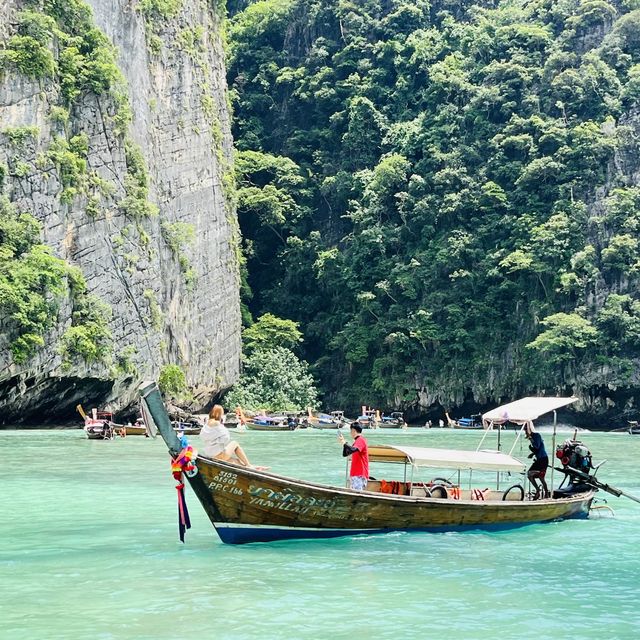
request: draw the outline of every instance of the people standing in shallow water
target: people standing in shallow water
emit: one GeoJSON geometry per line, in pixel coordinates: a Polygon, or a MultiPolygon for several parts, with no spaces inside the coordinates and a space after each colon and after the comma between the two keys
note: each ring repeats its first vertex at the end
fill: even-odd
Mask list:
{"type": "Polygon", "coordinates": [[[206,425],[202,429],[200,433],[200,440],[202,444],[200,452],[203,456],[216,459],[230,462],[259,470],[266,470],[270,467],[257,467],[252,465],[249,460],[244,451],[237,441],[232,440],[228,429],[224,426],[223,421],[224,412],[222,405],[214,405],[210,412],[206,425]]]}
{"type": "Polygon", "coordinates": [[[528,478],[535,488],[534,500],[550,497],[550,493],[545,478],[546,472],[549,465],[549,461],[542,437],[539,433],[534,430],[533,425],[529,424],[525,425],[525,437],[530,440],[530,444],[529,448],[531,452],[528,457],[535,459],[527,473],[528,478]]]}
{"type": "Polygon", "coordinates": [[[361,434],[362,430],[362,426],[356,421],[351,424],[350,429],[351,436],[354,441],[352,446],[347,444],[344,437],[341,432],[338,435],[338,442],[343,445],[343,457],[352,456],[350,468],[350,488],[357,490],[365,490],[367,485],[369,474],[369,464],[368,447],[367,442],[361,434]]]}

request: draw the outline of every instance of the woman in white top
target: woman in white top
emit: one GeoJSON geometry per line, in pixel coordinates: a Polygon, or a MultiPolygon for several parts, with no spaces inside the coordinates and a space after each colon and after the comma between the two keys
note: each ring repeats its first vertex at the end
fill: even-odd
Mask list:
{"type": "Polygon", "coordinates": [[[200,433],[200,438],[202,443],[201,454],[206,457],[237,463],[247,467],[263,470],[268,469],[265,467],[253,467],[238,442],[231,439],[229,431],[224,425],[222,421],[224,412],[221,405],[214,405],[210,412],[207,423],[202,429],[200,433]]]}

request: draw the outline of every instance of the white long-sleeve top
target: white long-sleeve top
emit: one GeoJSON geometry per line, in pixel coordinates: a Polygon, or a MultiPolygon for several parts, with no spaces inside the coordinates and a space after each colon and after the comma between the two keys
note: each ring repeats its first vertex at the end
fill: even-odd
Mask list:
{"type": "Polygon", "coordinates": [[[232,440],[228,429],[220,421],[212,421],[202,428],[200,434],[200,438],[202,445],[201,454],[212,458],[224,451],[227,444],[232,440]]]}

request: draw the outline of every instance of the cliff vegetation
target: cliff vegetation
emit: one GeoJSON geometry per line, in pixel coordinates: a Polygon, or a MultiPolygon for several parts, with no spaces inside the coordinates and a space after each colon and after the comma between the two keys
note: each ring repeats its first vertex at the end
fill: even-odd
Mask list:
{"type": "Polygon", "coordinates": [[[243,300],[254,316],[269,312],[298,322],[305,337],[304,355],[313,365],[328,404],[356,407],[362,404],[410,409],[417,413],[440,407],[470,407],[535,393],[575,393],[581,397],[581,411],[637,415],[640,353],[639,245],[640,205],[640,6],[636,0],[543,0],[488,3],[414,0],[263,0],[230,2],[228,78],[234,107],[239,217],[247,262],[243,300]]]}
{"type": "Polygon", "coordinates": [[[9,0],[0,4],[0,413],[0,423],[76,420],[76,403],[116,410],[136,404],[138,382],[167,372],[171,390],[181,380],[194,404],[202,406],[239,376],[240,338],[238,234],[232,176],[232,152],[221,31],[225,11],[219,3],[202,0],[9,0]],[[205,305],[217,296],[218,304],[205,305]]]}

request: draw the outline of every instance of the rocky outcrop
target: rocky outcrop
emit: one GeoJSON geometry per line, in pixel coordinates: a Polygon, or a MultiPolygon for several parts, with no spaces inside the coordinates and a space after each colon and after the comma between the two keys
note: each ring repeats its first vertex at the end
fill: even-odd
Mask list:
{"type": "MultiPolygon", "coordinates": [[[[0,337],[0,412],[3,422],[59,420],[72,415],[77,402],[119,409],[135,401],[139,381],[157,377],[164,364],[176,364],[185,372],[187,381],[200,403],[234,382],[239,375],[240,337],[238,234],[231,190],[232,151],[221,38],[221,19],[212,3],[202,0],[177,0],[171,13],[153,13],[154,3],[141,3],[136,0],[91,1],[95,23],[114,45],[124,84],[99,94],[86,89],[70,103],[64,97],[59,77],[31,78],[7,63],[0,78],[0,164],[8,167],[4,192],[17,210],[31,213],[42,224],[42,241],[53,249],[54,254],[82,270],[89,292],[112,309],[108,324],[112,338],[111,356],[91,363],[79,358],[64,362],[59,341],[71,322],[72,304],[68,299],[60,303],[57,321],[45,338],[47,344],[23,363],[16,362],[9,349],[9,334],[0,337]],[[83,173],[71,188],[51,146],[79,136],[88,143],[83,173]],[[30,126],[30,135],[17,146],[10,139],[9,132],[30,126]],[[131,111],[130,122],[122,125],[128,104],[131,111]],[[59,114],[68,110],[67,122],[59,114]]],[[[21,2],[11,0],[0,5],[0,38],[6,40],[14,31],[21,2]]],[[[59,56],[59,46],[54,39],[50,49],[59,56]]]]}

